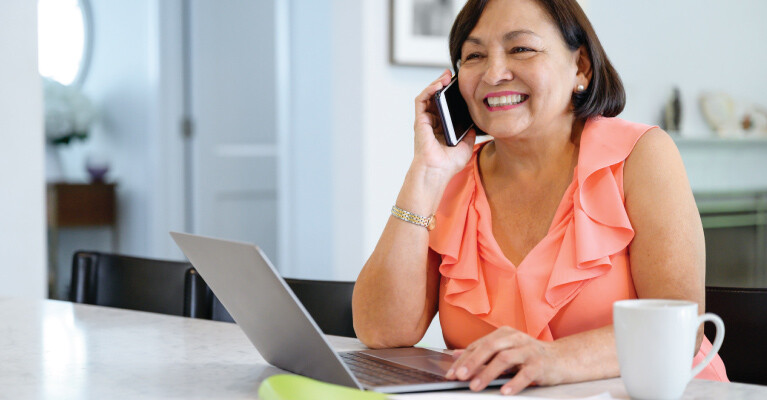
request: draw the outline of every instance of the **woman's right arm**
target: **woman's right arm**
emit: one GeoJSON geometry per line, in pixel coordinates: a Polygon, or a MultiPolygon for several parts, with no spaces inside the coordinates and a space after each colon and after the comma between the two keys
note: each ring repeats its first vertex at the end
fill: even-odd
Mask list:
{"type": "MultiPolygon", "coordinates": [[[[422,338],[437,310],[440,256],[429,249],[429,234],[426,228],[390,216],[376,247],[360,273],[355,286],[352,300],[354,325],[357,336],[363,343],[372,348],[413,346],[422,338]]],[[[475,135],[471,131],[458,146],[451,148],[445,146],[438,132],[440,127],[432,99],[433,95],[450,81],[450,71],[446,71],[416,98],[415,139],[415,155],[396,202],[398,207],[421,216],[431,216],[438,207],[442,194],[453,175],[462,169],[471,157],[475,135]]]]}

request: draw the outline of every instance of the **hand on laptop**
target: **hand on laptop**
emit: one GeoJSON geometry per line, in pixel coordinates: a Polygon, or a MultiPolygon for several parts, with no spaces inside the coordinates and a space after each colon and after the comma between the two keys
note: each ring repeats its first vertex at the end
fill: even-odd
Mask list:
{"type": "Polygon", "coordinates": [[[562,357],[559,357],[560,345],[556,342],[548,342],[537,340],[522,332],[509,327],[501,327],[490,334],[474,342],[464,350],[456,350],[452,355],[457,358],[446,375],[447,379],[471,380],[470,388],[475,391],[483,390],[489,383],[501,375],[513,371],[517,371],[516,375],[500,389],[503,394],[515,394],[532,384],[542,384],[547,385],[561,383],[564,379],[561,366],[562,357]]]}

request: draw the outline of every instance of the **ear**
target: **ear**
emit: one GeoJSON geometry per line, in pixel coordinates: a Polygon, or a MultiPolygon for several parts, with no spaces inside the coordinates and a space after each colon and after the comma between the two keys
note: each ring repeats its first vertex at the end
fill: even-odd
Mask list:
{"type": "Polygon", "coordinates": [[[587,47],[582,45],[575,52],[577,71],[576,79],[576,83],[585,86],[583,87],[588,87],[591,81],[593,72],[591,59],[587,47]]]}

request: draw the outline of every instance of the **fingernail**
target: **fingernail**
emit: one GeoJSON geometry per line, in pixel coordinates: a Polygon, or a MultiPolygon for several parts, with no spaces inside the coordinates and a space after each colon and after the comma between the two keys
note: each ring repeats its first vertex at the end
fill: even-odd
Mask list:
{"type": "Polygon", "coordinates": [[[452,379],[454,374],[454,370],[455,369],[451,368],[447,371],[446,376],[446,378],[451,379],[452,379]]]}
{"type": "Polygon", "coordinates": [[[511,394],[511,388],[506,387],[502,387],[501,389],[501,393],[504,395],[508,395],[511,394]]]}
{"type": "Polygon", "coordinates": [[[469,384],[470,389],[475,391],[479,389],[480,384],[480,380],[479,379],[475,379],[471,381],[470,386],[469,384]]]}
{"type": "Polygon", "coordinates": [[[469,378],[468,377],[468,371],[467,367],[460,367],[457,372],[457,374],[458,378],[463,379],[469,378]]]}

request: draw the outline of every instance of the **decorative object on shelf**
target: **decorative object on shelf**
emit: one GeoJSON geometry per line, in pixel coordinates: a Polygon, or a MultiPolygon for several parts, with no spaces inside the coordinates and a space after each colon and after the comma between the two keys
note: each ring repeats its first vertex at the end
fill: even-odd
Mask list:
{"type": "Polygon", "coordinates": [[[740,119],[741,127],[749,136],[767,138],[767,108],[762,107],[754,104],[748,107],[740,119]]]}
{"type": "Polygon", "coordinates": [[[767,137],[767,109],[758,105],[737,101],[727,94],[721,92],[717,93],[705,93],[700,98],[701,110],[707,122],[720,138],[767,137]]]}
{"type": "Polygon", "coordinates": [[[674,87],[670,96],[664,107],[663,124],[663,129],[672,134],[677,134],[681,131],[682,111],[680,91],[678,87],[674,87]]]}
{"type": "Polygon", "coordinates": [[[84,140],[88,135],[90,127],[95,118],[95,110],[91,102],[77,87],[70,85],[64,85],[50,78],[42,77],[43,81],[45,108],[45,132],[47,138],[53,145],[68,144],[75,139],[84,140]]]}
{"type": "Polygon", "coordinates": [[[75,85],[64,85],[50,78],[43,77],[45,112],[46,158],[46,179],[51,182],[67,180],[64,173],[64,164],[61,159],[60,147],[69,145],[72,141],[86,139],[96,115],[94,107],[90,101],[75,85]]]}
{"type": "Polygon", "coordinates": [[[705,93],[700,98],[700,102],[701,110],[709,126],[721,137],[727,137],[740,136],[738,127],[734,100],[727,93],[705,93]]]}
{"type": "Polygon", "coordinates": [[[105,177],[110,167],[109,161],[106,157],[96,154],[91,154],[86,157],[85,167],[88,174],[90,178],[90,183],[105,183],[106,180],[105,177]]]}
{"type": "Polygon", "coordinates": [[[444,68],[450,66],[448,43],[448,35],[455,18],[465,2],[456,0],[392,0],[390,14],[391,39],[390,60],[393,64],[440,67],[444,68]]]}

